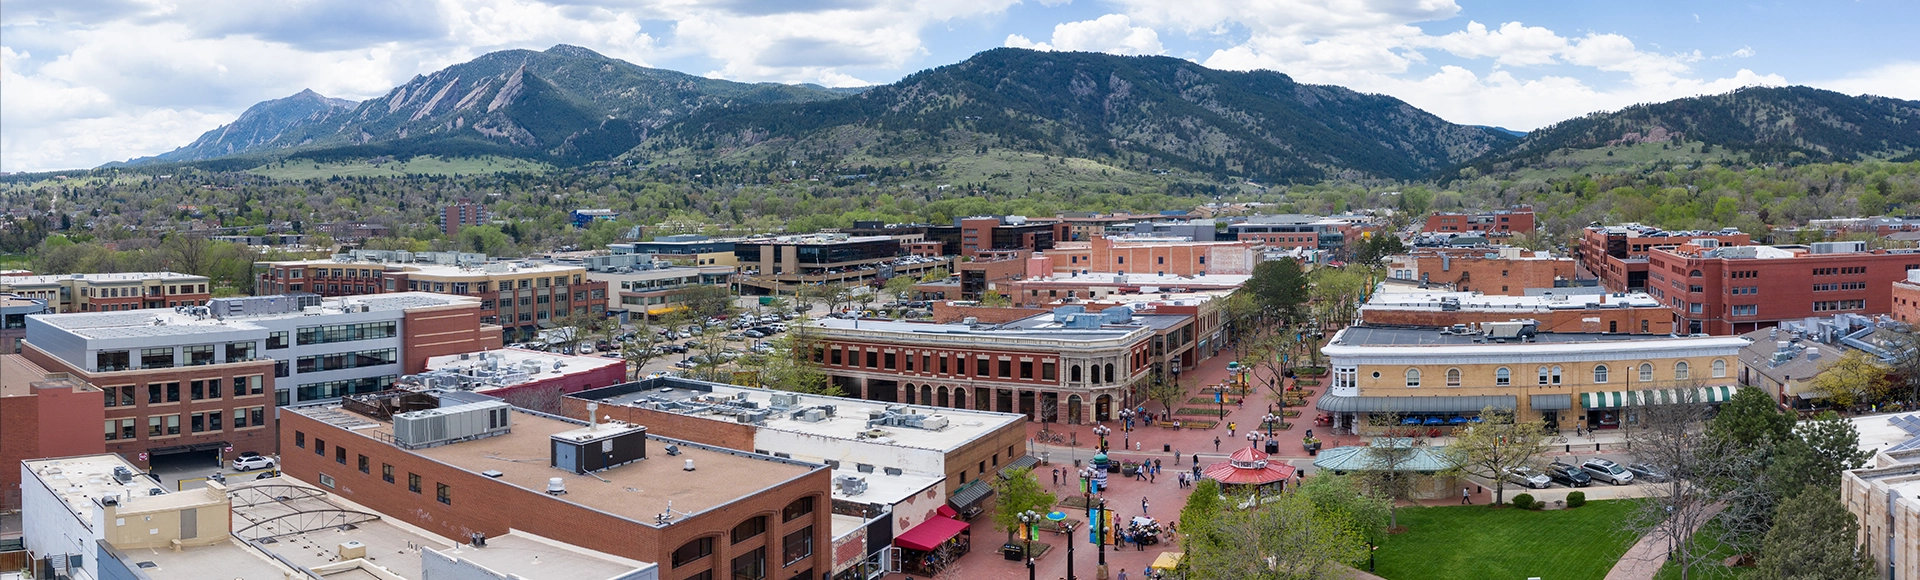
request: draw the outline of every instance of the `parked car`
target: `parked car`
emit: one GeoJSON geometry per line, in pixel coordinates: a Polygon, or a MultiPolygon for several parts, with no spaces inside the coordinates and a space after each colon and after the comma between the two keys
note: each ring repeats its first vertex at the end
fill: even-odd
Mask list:
{"type": "Polygon", "coordinates": [[[1537,470],[1522,466],[1508,471],[1508,481],[1534,489],[1542,489],[1550,487],[1552,483],[1552,478],[1537,470]]]}
{"type": "Polygon", "coordinates": [[[232,468],[236,471],[250,471],[255,469],[272,468],[277,466],[277,461],[270,457],[256,455],[237,458],[232,461],[232,468]]]}
{"type": "Polygon", "coordinates": [[[747,330],[741,334],[746,337],[751,338],[757,339],[766,337],[767,335],[757,330],[747,330]]]}
{"type": "Polygon", "coordinates": [[[1554,482],[1563,484],[1572,487],[1585,487],[1591,485],[1592,477],[1585,470],[1569,464],[1554,462],[1547,466],[1547,473],[1554,482]]]}
{"type": "Polygon", "coordinates": [[[1623,485],[1631,483],[1635,476],[1621,465],[1606,459],[1595,458],[1583,463],[1581,467],[1592,475],[1594,479],[1608,482],[1614,485],[1623,485]]]}
{"type": "Polygon", "coordinates": [[[1669,478],[1665,471],[1649,463],[1636,463],[1627,465],[1627,470],[1634,475],[1638,479],[1650,482],[1658,482],[1665,481],[1669,478]]]}

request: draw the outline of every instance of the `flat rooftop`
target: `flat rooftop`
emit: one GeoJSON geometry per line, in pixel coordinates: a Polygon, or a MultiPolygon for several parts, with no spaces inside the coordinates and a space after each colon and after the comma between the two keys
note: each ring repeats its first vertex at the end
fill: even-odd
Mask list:
{"type": "MultiPolygon", "coordinates": [[[[820,466],[648,435],[648,459],[584,475],[551,467],[551,435],[580,429],[583,425],[515,410],[511,431],[499,436],[409,451],[414,454],[477,474],[490,470],[503,473],[495,479],[517,486],[527,493],[545,494],[549,478],[561,478],[568,492],[559,499],[649,525],[670,506],[678,514],[697,514],[761,492],[814,471],[820,466]],[[663,448],[669,443],[677,446],[681,455],[668,457],[663,448]],[[683,471],[685,461],[694,461],[696,471],[683,471]]],[[[392,422],[345,411],[336,405],[282,408],[363,435],[376,445],[386,445],[393,432],[392,422]]],[[[486,501],[476,494],[453,501],[486,501]]]]}
{"type": "MultiPolygon", "coordinates": [[[[1472,345],[1512,346],[1522,344],[1517,340],[1510,339],[1505,343],[1498,343],[1483,334],[1443,334],[1439,327],[1398,327],[1354,326],[1340,331],[1336,343],[1343,346],[1425,346],[1472,345]]],[[[1690,337],[1655,336],[1626,334],[1541,332],[1532,336],[1526,343],[1555,344],[1613,343],[1686,340],[1690,337]]],[[[1715,337],[1735,341],[1742,345],[1748,344],[1742,339],[1726,337],[1715,337]]]]}
{"type": "Polygon", "coordinates": [[[142,475],[143,471],[117,454],[99,454],[82,456],[23,461],[27,470],[65,500],[75,515],[83,522],[91,522],[96,506],[94,500],[109,495],[129,499],[166,495],[169,491],[142,475]],[[128,483],[119,483],[114,476],[114,467],[121,467],[134,475],[128,483]]]}
{"type": "Polygon", "coordinates": [[[49,378],[46,370],[21,355],[3,354],[0,358],[0,397],[28,396],[34,394],[34,385],[55,381],[68,386],[77,386],[83,383],[70,378],[49,378]]]}
{"type": "Polygon", "coordinates": [[[493,387],[503,387],[594,371],[612,366],[625,366],[624,359],[595,356],[578,356],[511,348],[478,352],[428,357],[426,364],[427,371],[447,371],[480,379],[493,387]]]}
{"type": "Polygon", "coordinates": [[[662,377],[578,393],[572,396],[612,404],[629,405],[735,423],[744,405],[709,402],[719,400],[735,400],[751,403],[754,409],[770,411],[760,428],[832,438],[947,452],[1012,424],[1024,422],[1025,416],[1018,414],[901,404],[743,387],[671,377],[662,377]],[[883,412],[889,408],[920,415],[938,415],[947,419],[947,426],[934,430],[895,426],[883,427],[884,436],[871,437],[869,423],[870,412],[883,412]],[[794,410],[832,404],[834,412],[819,422],[794,418],[794,410]],[[775,395],[796,396],[798,404],[791,406],[775,406],[772,400],[775,395]]]}
{"type": "Polygon", "coordinates": [[[1072,304],[1084,304],[1123,305],[1132,307],[1136,313],[1147,313],[1160,306],[1196,307],[1215,300],[1224,299],[1232,294],[1232,290],[1219,290],[1188,292],[1144,292],[1137,294],[1113,294],[1095,299],[1083,299],[1072,304]]]}
{"type": "Polygon", "coordinates": [[[771,237],[748,238],[733,240],[737,245],[826,245],[844,243],[854,243],[880,241],[893,241],[894,237],[881,235],[873,236],[852,236],[845,234],[822,233],[771,237]]]}
{"type": "Polygon", "coordinates": [[[93,273],[50,275],[35,275],[7,276],[0,279],[0,283],[13,285],[48,284],[71,280],[82,280],[92,284],[129,282],[141,282],[153,280],[168,281],[207,281],[208,277],[187,274],[162,271],[156,272],[93,273]]]}
{"type": "Polygon", "coordinates": [[[1536,296],[1517,296],[1485,295],[1475,292],[1451,292],[1414,289],[1394,292],[1404,287],[1396,285],[1375,293],[1361,310],[1391,310],[1436,311],[1449,310],[1442,307],[1443,300],[1458,306],[1451,309],[1466,312],[1485,312],[1518,313],[1617,308],[1662,308],[1660,302],[1649,294],[1642,292],[1628,293],[1624,295],[1608,294],[1560,294],[1536,296]]]}
{"type": "Polygon", "coordinates": [[[1125,325],[1107,325],[1097,328],[1066,328],[1053,321],[1053,315],[1048,313],[999,325],[976,325],[906,322],[879,320],[856,320],[829,318],[807,322],[822,329],[918,335],[931,339],[946,337],[1026,339],[1038,339],[1058,341],[1105,341],[1121,339],[1131,333],[1151,328],[1147,325],[1136,323],[1125,325]]]}
{"type": "Polygon", "coordinates": [[[1221,274],[1212,274],[1189,276],[1130,273],[1124,274],[1095,272],[1083,274],[1075,272],[1066,274],[1055,274],[1047,277],[1026,279],[1023,283],[1065,283],[1077,285],[1094,285],[1098,286],[1113,285],[1140,286],[1144,294],[1149,287],[1156,293],[1159,289],[1202,288],[1234,289],[1250,281],[1251,275],[1221,274]]]}
{"type": "Polygon", "coordinates": [[[833,469],[832,474],[835,482],[839,482],[844,477],[852,477],[863,478],[867,485],[866,490],[857,495],[847,495],[842,488],[837,485],[833,488],[831,498],[838,500],[845,500],[860,503],[895,505],[941,484],[947,479],[943,476],[918,474],[904,472],[899,475],[890,475],[883,472],[862,473],[853,468],[833,469]]]}
{"type": "Polygon", "coordinates": [[[118,549],[126,563],[154,580],[202,580],[211,578],[249,580],[280,580],[301,575],[297,571],[230,537],[228,541],[206,546],[185,547],[179,551],[157,548],[118,549]]]}
{"type": "MultiPolygon", "coordinates": [[[[265,329],[253,323],[264,320],[295,319],[308,316],[300,310],[249,316],[214,316],[190,314],[188,310],[159,308],[116,312],[95,312],[35,315],[36,319],[79,336],[94,339],[155,337],[186,335],[208,332],[225,332],[235,330],[265,329]]],[[[371,312],[403,311],[420,308],[479,302],[480,298],[427,292],[399,292],[393,293],[322,299],[321,314],[346,314],[350,305],[363,305],[371,312]]]]}

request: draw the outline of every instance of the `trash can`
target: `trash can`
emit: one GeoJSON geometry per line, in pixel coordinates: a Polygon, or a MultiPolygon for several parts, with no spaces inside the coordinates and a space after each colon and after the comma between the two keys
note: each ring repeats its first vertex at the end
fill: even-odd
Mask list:
{"type": "Polygon", "coordinates": [[[1163,452],[1171,452],[1171,445],[1169,444],[1163,444],[1163,452]]]}
{"type": "Polygon", "coordinates": [[[1265,442],[1264,451],[1268,454],[1279,454],[1279,446],[1277,440],[1268,440],[1265,442]]]}
{"type": "Polygon", "coordinates": [[[1003,545],[1002,550],[1004,558],[1010,561],[1020,561],[1024,559],[1024,547],[1019,543],[1008,543],[1003,545]]]}

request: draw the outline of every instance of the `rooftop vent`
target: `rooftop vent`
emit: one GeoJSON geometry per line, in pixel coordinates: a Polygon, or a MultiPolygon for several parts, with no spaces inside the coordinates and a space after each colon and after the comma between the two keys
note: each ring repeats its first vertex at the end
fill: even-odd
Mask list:
{"type": "Polygon", "coordinates": [[[481,472],[482,475],[491,478],[498,478],[503,477],[504,473],[498,470],[488,470],[481,472]]]}
{"type": "Polygon", "coordinates": [[[567,493],[564,484],[563,478],[559,477],[553,477],[549,479],[546,492],[551,495],[563,495],[567,493]]]}

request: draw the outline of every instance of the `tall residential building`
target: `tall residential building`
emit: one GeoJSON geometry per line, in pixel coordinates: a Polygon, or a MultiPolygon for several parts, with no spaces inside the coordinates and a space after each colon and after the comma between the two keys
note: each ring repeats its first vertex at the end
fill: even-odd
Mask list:
{"type": "Polygon", "coordinates": [[[1647,292],[1663,302],[1675,315],[1676,331],[1688,333],[1738,334],[1772,326],[1782,321],[1844,313],[1871,315],[1893,312],[1893,282],[1907,280],[1909,271],[1920,270],[1920,250],[1866,250],[1863,242],[1823,242],[1807,245],[1718,247],[1711,239],[1649,250],[1647,261],[1647,292]]]}
{"type": "Polygon", "coordinates": [[[541,329],[559,327],[570,317],[606,316],[609,289],[604,281],[587,280],[584,266],[530,261],[490,261],[482,254],[442,252],[421,253],[359,250],[324,260],[257,263],[256,295],[309,292],[328,297],[419,291],[467,296],[479,299],[481,323],[501,326],[505,342],[533,341],[541,329]]]}
{"type": "Polygon", "coordinates": [[[491,217],[488,211],[482,204],[468,200],[463,199],[447,205],[442,210],[440,228],[443,234],[451,236],[456,235],[459,229],[463,227],[487,224],[491,217]]]}
{"type": "Polygon", "coordinates": [[[152,272],[0,276],[0,293],[10,293],[21,297],[45,300],[49,306],[59,312],[86,312],[119,311],[152,308],[168,308],[184,305],[200,305],[210,298],[209,277],[161,271],[152,272]]]}
{"type": "Polygon", "coordinates": [[[1715,231],[1667,231],[1635,223],[1629,223],[1611,226],[1591,226],[1585,229],[1574,251],[1575,256],[1590,273],[1600,279],[1603,286],[1614,292],[1646,291],[1648,274],[1647,259],[1648,253],[1655,248],[1676,246],[1698,240],[1713,240],[1709,242],[1697,242],[1698,246],[1744,246],[1752,243],[1751,236],[1731,227],[1715,231]]]}

